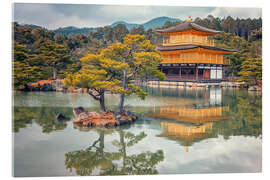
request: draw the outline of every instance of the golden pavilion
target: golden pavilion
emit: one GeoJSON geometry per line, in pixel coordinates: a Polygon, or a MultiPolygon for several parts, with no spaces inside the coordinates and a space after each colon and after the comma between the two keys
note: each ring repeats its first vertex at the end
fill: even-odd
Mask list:
{"type": "Polygon", "coordinates": [[[213,41],[209,38],[219,33],[220,31],[213,30],[196,24],[190,20],[188,20],[175,26],[164,29],[156,30],[156,32],[160,33],[163,37],[163,45],[156,48],[162,53],[163,60],[159,67],[162,72],[166,74],[166,79],[169,80],[199,82],[219,82],[225,79],[224,69],[230,64],[224,57],[225,54],[229,54],[235,52],[235,50],[226,49],[215,47],[213,41]]]}

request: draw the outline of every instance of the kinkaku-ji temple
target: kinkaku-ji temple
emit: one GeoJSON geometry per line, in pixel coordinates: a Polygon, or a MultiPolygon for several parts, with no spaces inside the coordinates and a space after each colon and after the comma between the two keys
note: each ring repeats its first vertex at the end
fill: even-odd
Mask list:
{"type": "Polygon", "coordinates": [[[163,45],[156,48],[161,52],[163,59],[159,67],[162,72],[166,74],[166,80],[184,81],[199,82],[219,82],[225,79],[225,68],[230,64],[224,57],[225,54],[229,54],[235,52],[235,50],[220,48],[214,46],[214,42],[209,37],[213,36],[219,33],[220,31],[213,30],[196,24],[190,19],[186,21],[175,26],[164,29],[156,30],[156,32],[160,33],[163,37],[163,45]]]}

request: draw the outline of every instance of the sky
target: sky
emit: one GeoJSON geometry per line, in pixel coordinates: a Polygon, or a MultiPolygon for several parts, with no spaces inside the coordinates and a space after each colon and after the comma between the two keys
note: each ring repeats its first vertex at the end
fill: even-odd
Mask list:
{"type": "Polygon", "coordinates": [[[16,21],[22,24],[35,24],[52,30],[61,27],[71,26],[80,27],[99,27],[112,24],[117,21],[125,21],[129,23],[137,23],[139,24],[144,23],[156,17],[165,16],[176,18],[180,18],[182,20],[186,20],[190,15],[194,19],[197,17],[204,18],[211,14],[215,17],[221,17],[221,18],[229,16],[243,18],[257,18],[262,16],[261,8],[241,8],[209,7],[198,7],[164,6],[148,6],[106,5],[66,4],[49,4],[27,3],[15,3],[13,7],[13,21],[16,21]]]}

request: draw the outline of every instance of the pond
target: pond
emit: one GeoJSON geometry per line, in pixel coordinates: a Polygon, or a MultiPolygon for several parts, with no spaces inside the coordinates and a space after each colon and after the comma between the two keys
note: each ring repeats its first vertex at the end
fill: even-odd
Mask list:
{"type": "MultiPolygon", "coordinates": [[[[144,101],[134,96],[128,97],[125,104],[128,109],[135,111],[139,118],[135,123],[116,128],[85,128],[73,126],[73,107],[84,106],[87,110],[98,111],[98,104],[88,94],[67,94],[59,92],[14,92],[13,99],[13,175],[18,177],[92,175],[153,174],[205,173],[260,172],[262,167],[262,94],[252,93],[245,90],[213,88],[207,89],[175,88],[157,88],[144,87],[149,94],[144,101]],[[55,117],[57,113],[61,113],[69,119],[65,121],[57,121],[55,117]]],[[[117,95],[106,94],[106,104],[109,109],[116,110],[119,99],[117,95]]]]}

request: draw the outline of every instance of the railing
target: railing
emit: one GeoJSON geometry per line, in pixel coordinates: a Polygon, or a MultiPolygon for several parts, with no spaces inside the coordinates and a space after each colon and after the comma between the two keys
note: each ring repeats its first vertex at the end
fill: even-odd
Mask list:
{"type": "Polygon", "coordinates": [[[204,45],[209,46],[214,46],[214,41],[212,40],[206,40],[202,41],[194,40],[181,40],[171,41],[173,40],[167,41],[168,40],[164,41],[166,40],[163,41],[163,46],[177,45],[192,44],[204,45]]]}

